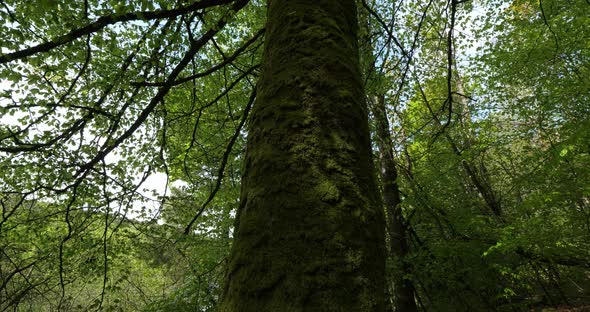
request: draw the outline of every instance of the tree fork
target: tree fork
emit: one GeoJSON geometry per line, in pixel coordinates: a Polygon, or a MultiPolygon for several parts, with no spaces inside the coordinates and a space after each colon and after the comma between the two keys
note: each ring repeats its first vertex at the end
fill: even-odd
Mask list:
{"type": "Polygon", "coordinates": [[[241,195],[241,203],[237,213],[233,245],[220,306],[220,311],[383,311],[385,304],[385,268],[384,217],[375,183],[365,99],[359,67],[359,56],[357,40],[357,21],[355,0],[269,0],[264,60],[255,103],[250,120],[241,195]]]}

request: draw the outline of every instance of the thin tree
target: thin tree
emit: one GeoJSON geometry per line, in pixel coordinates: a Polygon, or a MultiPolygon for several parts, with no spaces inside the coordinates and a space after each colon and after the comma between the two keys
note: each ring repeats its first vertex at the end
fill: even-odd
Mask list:
{"type": "Polygon", "coordinates": [[[411,273],[411,269],[404,259],[409,253],[407,222],[402,213],[401,204],[402,200],[398,182],[398,173],[396,161],[394,155],[393,144],[389,122],[387,118],[385,100],[385,94],[377,95],[372,107],[376,128],[376,140],[379,152],[379,161],[382,191],[383,200],[387,214],[390,255],[396,270],[393,276],[393,306],[395,311],[399,311],[408,312],[417,311],[416,303],[414,298],[415,290],[413,283],[407,276],[411,273]]]}

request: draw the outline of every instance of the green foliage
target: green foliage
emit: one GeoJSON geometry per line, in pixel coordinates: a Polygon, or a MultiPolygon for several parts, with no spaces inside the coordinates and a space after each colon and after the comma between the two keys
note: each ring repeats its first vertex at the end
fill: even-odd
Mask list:
{"type": "MultiPolygon", "coordinates": [[[[250,99],[258,76],[265,19],[265,2],[219,1],[99,0],[77,1],[55,0],[31,1],[0,1],[0,188],[0,311],[214,311],[219,298],[237,210],[250,99]],[[153,180],[159,177],[166,186],[154,191],[153,180]]],[[[385,94],[402,196],[402,208],[408,232],[410,251],[404,262],[411,269],[406,278],[414,284],[420,308],[429,311],[521,311],[563,304],[588,306],[590,249],[590,7],[587,0],[552,0],[412,1],[366,1],[360,12],[365,88],[370,95],[385,94]]],[[[328,202],[342,194],[329,183],[319,189],[328,202]]],[[[309,72],[314,79],[323,77],[324,67],[309,72]]],[[[336,96],[349,99],[353,93],[341,89],[336,96]]],[[[390,266],[390,277],[399,273],[400,267],[390,266]]],[[[307,126],[314,116],[300,122],[307,126]]],[[[309,28],[310,37],[319,35],[309,28]]]]}
{"type": "MultiPolygon", "coordinates": [[[[376,90],[386,89],[398,166],[405,215],[409,231],[410,253],[405,260],[412,269],[411,280],[417,289],[417,298],[428,311],[488,311],[520,310],[560,304],[583,305],[588,303],[589,224],[588,169],[589,97],[588,72],[590,64],[588,3],[584,1],[522,1],[455,2],[455,29],[450,31],[454,3],[445,1],[421,2],[404,2],[392,12],[379,0],[373,5],[382,19],[395,21],[392,31],[400,45],[373,38],[377,51],[397,51],[376,56],[385,75],[376,80],[379,85],[376,90]]],[[[376,20],[377,30],[384,31],[376,20]]]]}
{"type": "Polygon", "coordinates": [[[0,226],[0,308],[22,311],[124,311],[161,310],[210,311],[218,299],[224,260],[229,248],[233,218],[238,200],[241,153],[244,145],[243,122],[260,61],[264,8],[259,1],[229,3],[225,1],[113,1],[93,0],[78,2],[49,0],[35,2],[3,1],[0,10],[2,23],[0,50],[0,201],[3,211],[0,226]],[[194,217],[196,221],[189,230],[187,226],[194,217]]]}

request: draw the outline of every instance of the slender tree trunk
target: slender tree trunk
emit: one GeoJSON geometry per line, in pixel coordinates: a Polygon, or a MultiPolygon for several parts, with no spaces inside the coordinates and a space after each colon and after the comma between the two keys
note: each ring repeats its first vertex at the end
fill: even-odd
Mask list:
{"type": "MultiPolygon", "coordinates": [[[[497,195],[491,184],[489,175],[483,159],[478,166],[474,161],[462,160],[461,164],[476,190],[481,196],[490,212],[496,217],[502,218],[502,207],[497,195]]],[[[464,142],[460,142],[464,150],[470,150],[475,140],[475,135],[472,130],[467,99],[463,96],[455,96],[454,100],[458,114],[458,119],[464,142]]],[[[465,91],[463,87],[463,82],[455,66],[456,76],[455,81],[457,92],[464,95],[465,91]]],[[[461,152],[455,141],[447,134],[446,135],[456,156],[461,156],[461,152]]]]}
{"type": "Polygon", "coordinates": [[[220,306],[220,311],[384,311],[385,273],[384,219],[374,178],[366,106],[359,67],[357,40],[357,22],[355,0],[269,0],[264,66],[258,87],[258,98],[252,112],[249,128],[240,206],[238,210],[232,250],[220,306]]]}
{"type": "Polygon", "coordinates": [[[405,277],[411,273],[411,271],[407,264],[403,261],[409,251],[407,240],[407,232],[404,218],[400,207],[401,201],[400,191],[397,181],[398,174],[395,160],[393,152],[393,145],[385,108],[385,97],[384,94],[377,96],[373,109],[376,126],[376,139],[380,156],[380,169],[382,184],[382,193],[387,215],[389,227],[389,235],[390,251],[394,266],[398,270],[394,274],[393,282],[394,286],[393,297],[394,295],[394,311],[401,312],[411,312],[418,311],[414,297],[415,289],[411,280],[405,277]]]}

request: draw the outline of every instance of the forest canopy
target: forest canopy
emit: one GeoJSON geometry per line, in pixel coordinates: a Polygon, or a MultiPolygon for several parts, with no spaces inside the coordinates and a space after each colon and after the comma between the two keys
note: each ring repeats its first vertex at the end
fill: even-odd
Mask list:
{"type": "MultiPolygon", "coordinates": [[[[358,158],[370,165],[366,178],[353,179],[361,188],[381,195],[379,220],[365,219],[364,212],[351,212],[360,215],[359,233],[375,224],[386,224],[384,240],[369,243],[382,246],[385,278],[385,308],[389,311],[528,311],[536,309],[590,309],[590,2],[586,0],[372,0],[344,1],[357,10],[341,13],[358,26],[323,20],[338,36],[314,25],[313,13],[280,12],[281,0],[187,0],[42,0],[36,1],[0,0],[0,288],[0,311],[216,311],[229,286],[236,230],[248,188],[255,184],[252,155],[281,156],[271,148],[264,149],[264,136],[255,127],[299,132],[293,153],[310,158],[328,144],[336,159],[348,157],[349,142],[333,135],[333,127],[369,135],[371,142],[358,158]],[[289,81],[280,75],[286,62],[307,61],[307,54],[278,61],[279,37],[282,43],[318,40],[337,54],[325,56],[326,62],[300,74],[307,79],[289,81]],[[359,103],[368,124],[324,125],[306,113],[326,94],[336,101],[359,103]],[[359,77],[338,77],[330,58],[354,57],[360,68],[342,66],[359,77]],[[269,126],[261,118],[274,97],[283,99],[282,111],[269,126]],[[288,21],[268,19],[272,5],[278,13],[297,18],[292,34],[288,21]],[[312,128],[332,141],[313,141],[306,131],[312,128]],[[301,85],[302,103],[288,101],[299,89],[284,86],[301,85]],[[360,90],[341,86],[359,82],[360,90]]],[[[315,193],[322,205],[339,208],[350,193],[371,203],[377,202],[366,192],[317,179],[315,193]]],[[[353,176],[353,169],[328,161],[320,175],[353,176]]],[[[265,170],[286,171],[282,176],[303,177],[302,171],[268,165],[265,170]]],[[[319,214],[300,218],[315,226],[325,226],[319,214]]],[[[304,242],[322,241],[311,230],[304,242]]],[[[260,180],[276,176],[261,169],[260,180]]],[[[343,105],[334,112],[357,111],[343,105]]],[[[263,199],[271,190],[256,190],[263,199]]],[[[363,262],[350,255],[344,261],[363,262]]],[[[312,274],[327,274],[322,267],[312,274]]],[[[275,183],[288,186],[288,178],[275,183]]],[[[283,284],[280,278],[269,287],[283,284]]]]}

